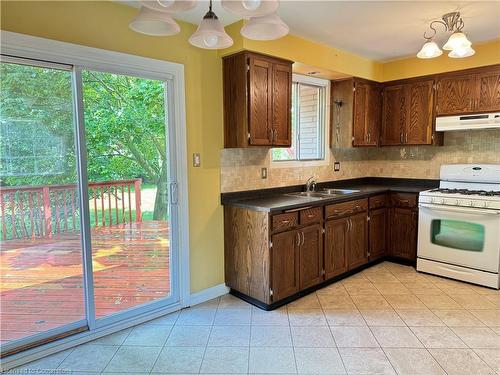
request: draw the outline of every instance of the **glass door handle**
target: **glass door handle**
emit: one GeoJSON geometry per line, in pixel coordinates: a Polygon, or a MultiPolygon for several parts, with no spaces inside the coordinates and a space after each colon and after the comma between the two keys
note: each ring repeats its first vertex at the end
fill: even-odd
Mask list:
{"type": "Polygon", "coordinates": [[[178,202],[178,185],[176,182],[172,182],[171,184],[170,182],[170,192],[171,204],[177,204],[178,202]]]}

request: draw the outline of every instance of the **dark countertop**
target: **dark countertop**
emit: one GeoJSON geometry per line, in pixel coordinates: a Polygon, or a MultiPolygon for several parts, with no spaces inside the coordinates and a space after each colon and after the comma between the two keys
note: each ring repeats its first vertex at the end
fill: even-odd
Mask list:
{"type": "Polygon", "coordinates": [[[322,183],[318,184],[317,190],[325,188],[338,188],[356,190],[360,190],[357,192],[343,195],[327,196],[323,198],[315,197],[298,197],[289,194],[296,192],[305,191],[304,186],[300,185],[281,188],[248,191],[233,193],[226,193],[221,195],[222,204],[259,211],[270,212],[274,212],[305,207],[316,206],[346,201],[391,191],[397,192],[416,193],[434,188],[439,186],[439,180],[402,179],[382,178],[365,178],[361,179],[356,179],[322,183]]]}

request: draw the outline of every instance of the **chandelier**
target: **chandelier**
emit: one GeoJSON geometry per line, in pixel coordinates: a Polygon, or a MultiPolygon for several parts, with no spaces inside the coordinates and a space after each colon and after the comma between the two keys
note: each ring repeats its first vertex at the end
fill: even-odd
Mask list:
{"type": "MultiPolygon", "coordinates": [[[[222,0],[221,4],[224,9],[247,20],[240,33],[247,39],[260,40],[272,40],[280,38],[288,34],[289,28],[278,15],[279,0],[222,0]]],[[[196,4],[196,0],[140,0],[141,6],[139,13],[129,25],[132,30],[148,35],[157,36],[168,36],[180,33],[180,27],[172,17],[172,13],[187,11],[193,8],[196,4]]],[[[230,47],[233,43],[232,38],[225,32],[224,27],[215,13],[212,9],[212,0],[210,0],[208,11],[203,18],[196,31],[189,39],[189,43],[197,47],[207,49],[218,49],[230,47]]]]}
{"type": "Polygon", "coordinates": [[[459,12],[451,12],[442,16],[441,20],[432,21],[429,26],[431,30],[431,35],[427,36],[427,30],[424,34],[426,42],[417,54],[417,58],[428,59],[440,56],[443,52],[433,40],[437,33],[436,27],[443,27],[445,32],[452,32],[442,49],[449,51],[448,56],[452,58],[463,58],[471,56],[475,54],[475,51],[471,48],[472,43],[467,39],[466,35],[462,31],[464,26],[464,22],[459,12]]]}

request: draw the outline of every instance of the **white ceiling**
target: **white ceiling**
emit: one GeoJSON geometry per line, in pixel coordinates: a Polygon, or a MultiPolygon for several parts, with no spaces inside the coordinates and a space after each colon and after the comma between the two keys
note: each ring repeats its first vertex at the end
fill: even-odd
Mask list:
{"type": "MultiPolygon", "coordinates": [[[[416,54],[424,42],[422,35],[428,28],[429,22],[448,12],[458,10],[462,13],[465,25],[463,30],[474,43],[500,38],[500,1],[324,1],[307,1],[281,0],[279,14],[288,25],[292,34],[311,40],[377,60],[387,60],[416,54]]],[[[188,12],[174,14],[175,18],[197,24],[208,8],[208,1],[199,0],[195,8],[188,12]]],[[[239,20],[237,16],[225,12],[221,7],[220,2],[216,0],[214,4],[214,10],[224,24],[229,24],[239,20]]],[[[436,41],[441,42],[446,37],[444,33],[436,41]]],[[[126,1],[130,4],[135,1],[126,1]]]]}

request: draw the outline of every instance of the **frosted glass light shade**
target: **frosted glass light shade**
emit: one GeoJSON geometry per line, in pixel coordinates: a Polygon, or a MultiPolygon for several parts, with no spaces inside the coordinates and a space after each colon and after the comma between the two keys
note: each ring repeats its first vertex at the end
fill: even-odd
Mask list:
{"type": "Polygon", "coordinates": [[[468,40],[465,34],[461,32],[456,32],[451,35],[446,43],[443,47],[444,50],[448,50],[452,51],[458,48],[466,49],[465,48],[471,47],[472,43],[468,40]]]}
{"type": "Polygon", "coordinates": [[[422,46],[421,50],[417,53],[417,57],[423,59],[427,59],[434,58],[439,56],[443,53],[436,43],[432,41],[428,41],[422,46]]]}
{"type": "Polygon", "coordinates": [[[473,49],[469,46],[470,47],[462,48],[457,48],[452,51],[448,54],[449,57],[454,58],[462,58],[469,57],[475,54],[475,50],[473,49]]]}
{"type": "Polygon", "coordinates": [[[193,8],[196,4],[196,0],[141,0],[140,3],[144,6],[153,10],[170,13],[187,11],[193,8]]]}
{"type": "Polygon", "coordinates": [[[129,25],[130,28],[135,31],[143,34],[155,36],[169,36],[177,34],[180,32],[180,27],[172,17],[168,13],[155,11],[149,8],[142,6],[140,9],[139,13],[129,25]]]}
{"type": "Polygon", "coordinates": [[[245,38],[253,40],[261,40],[261,41],[278,39],[288,34],[289,30],[288,26],[286,25],[276,13],[259,17],[251,17],[242,28],[240,32],[245,38]]]}
{"type": "Polygon", "coordinates": [[[257,17],[267,15],[276,12],[279,6],[279,0],[222,0],[221,3],[224,8],[228,11],[235,14],[239,15],[242,17],[257,17]]]}
{"type": "Polygon", "coordinates": [[[205,16],[194,34],[189,39],[189,43],[197,47],[207,49],[221,49],[230,47],[233,43],[232,38],[226,33],[222,24],[211,10],[205,16]]]}

